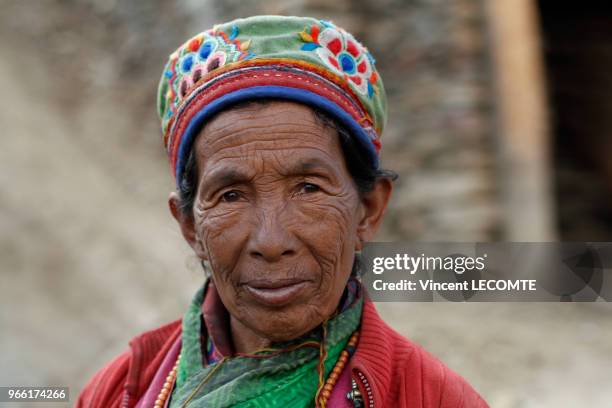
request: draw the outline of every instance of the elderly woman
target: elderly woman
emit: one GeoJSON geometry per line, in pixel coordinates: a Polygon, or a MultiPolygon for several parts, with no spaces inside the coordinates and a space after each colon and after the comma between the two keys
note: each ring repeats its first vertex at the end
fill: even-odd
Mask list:
{"type": "Polygon", "coordinates": [[[158,105],[164,136],[178,191],[170,195],[169,207],[186,240],[205,267],[210,278],[197,293],[183,319],[136,337],[130,343],[131,348],[97,373],[82,392],[76,405],[85,407],[483,407],[487,405],[464,380],[418,346],[397,334],[381,320],[359,281],[360,267],[356,253],[377,233],[391,194],[394,173],[379,169],[380,136],[386,114],[385,92],[370,53],[347,32],[328,22],[309,18],[260,16],[219,25],[190,39],[169,57],[159,88],[158,105]]]}

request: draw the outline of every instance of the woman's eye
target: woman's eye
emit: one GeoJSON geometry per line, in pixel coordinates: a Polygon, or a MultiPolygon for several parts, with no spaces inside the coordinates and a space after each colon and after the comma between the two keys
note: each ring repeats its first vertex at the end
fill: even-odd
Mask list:
{"type": "Polygon", "coordinates": [[[228,191],[223,194],[222,196],[222,200],[226,202],[234,202],[239,200],[241,196],[239,192],[232,190],[233,191],[228,191]]]}
{"type": "Polygon", "coordinates": [[[317,185],[310,183],[302,183],[301,185],[300,192],[303,193],[312,193],[320,191],[320,189],[317,185]]]}

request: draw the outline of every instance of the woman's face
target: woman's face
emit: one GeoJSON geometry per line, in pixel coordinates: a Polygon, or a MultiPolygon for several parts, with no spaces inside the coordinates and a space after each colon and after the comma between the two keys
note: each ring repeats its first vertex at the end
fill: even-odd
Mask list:
{"type": "Polygon", "coordinates": [[[371,232],[371,215],[361,199],[346,167],[336,131],[317,121],[311,109],[297,103],[276,101],[227,111],[218,115],[203,128],[194,145],[199,174],[199,179],[192,220],[190,244],[201,258],[209,261],[215,285],[224,304],[233,318],[258,335],[272,341],[288,340],[299,336],[314,328],[334,312],[350,274],[355,252],[371,232]]]}

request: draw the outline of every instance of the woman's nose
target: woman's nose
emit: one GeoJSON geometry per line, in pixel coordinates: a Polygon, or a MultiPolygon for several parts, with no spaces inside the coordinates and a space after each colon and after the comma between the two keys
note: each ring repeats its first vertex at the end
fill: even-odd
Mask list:
{"type": "Polygon", "coordinates": [[[276,262],[280,260],[284,257],[290,257],[296,254],[297,250],[297,240],[287,228],[279,211],[262,211],[257,221],[257,225],[250,236],[248,246],[248,251],[251,256],[265,260],[268,262],[276,262]]]}

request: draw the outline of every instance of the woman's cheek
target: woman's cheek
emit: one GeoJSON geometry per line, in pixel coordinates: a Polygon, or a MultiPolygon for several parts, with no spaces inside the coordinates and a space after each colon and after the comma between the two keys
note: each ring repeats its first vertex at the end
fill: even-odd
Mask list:
{"type": "Polygon", "coordinates": [[[303,236],[307,242],[313,243],[322,248],[327,248],[329,252],[335,253],[341,248],[343,243],[349,238],[348,236],[354,229],[352,224],[354,223],[350,207],[338,200],[328,200],[315,203],[300,203],[296,206],[297,210],[297,214],[294,218],[300,227],[299,234],[303,236]]]}
{"type": "Polygon", "coordinates": [[[241,225],[249,213],[249,206],[245,203],[219,203],[216,205],[196,213],[197,219],[196,221],[199,228],[199,232],[203,233],[205,232],[209,233],[211,238],[219,237],[224,232],[235,228],[241,225]]]}
{"type": "Polygon", "coordinates": [[[354,221],[349,207],[330,199],[327,203],[318,203],[314,205],[310,203],[301,203],[300,210],[300,216],[293,218],[299,220],[295,228],[302,242],[309,247],[311,253],[316,259],[321,268],[321,274],[319,284],[319,291],[316,296],[321,300],[333,297],[342,289],[338,285],[343,287],[352,265],[346,261],[348,254],[353,259],[351,239],[350,235],[354,230],[354,221]]]}
{"type": "Polygon", "coordinates": [[[231,270],[241,251],[241,247],[248,236],[248,224],[245,220],[246,211],[229,210],[225,208],[211,209],[204,212],[198,224],[198,228],[197,232],[201,238],[209,258],[209,261],[213,270],[223,274],[224,280],[230,277],[231,270]]]}

